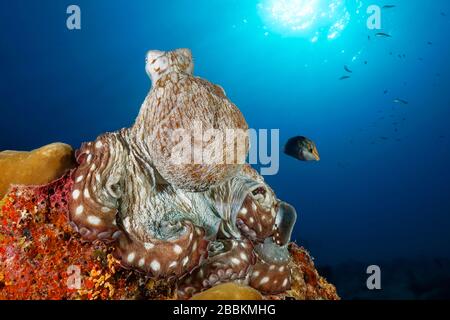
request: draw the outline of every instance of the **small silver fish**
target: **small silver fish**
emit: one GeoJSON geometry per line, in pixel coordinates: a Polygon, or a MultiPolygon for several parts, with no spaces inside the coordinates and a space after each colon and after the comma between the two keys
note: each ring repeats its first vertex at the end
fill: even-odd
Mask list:
{"type": "Polygon", "coordinates": [[[352,70],[351,71],[347,65],[345,65],[344,68],[344,70],[350,73],[353,73],[352,70]]]}
{"type": "Polygon", "coordinates": [[[343,76],[339,78],[339,80],[343,80],[348,79],[351,77],[349,76],[343,76]]]}
{"type": "Polygon", "coordinates": [[[284,149],[284,153],[296,159],[303,161],[319,161],[320,157],[315,143],[311,140],[305,137],[301,136],[297,136],[289,139],[285,145],[284,149]]]}
{"type": "Polygon", "coordinates": [[[410,103],[409,102],[403,99],[397,98],[392,101],[395,103],[402,104],[406,105],[410,103]]]}

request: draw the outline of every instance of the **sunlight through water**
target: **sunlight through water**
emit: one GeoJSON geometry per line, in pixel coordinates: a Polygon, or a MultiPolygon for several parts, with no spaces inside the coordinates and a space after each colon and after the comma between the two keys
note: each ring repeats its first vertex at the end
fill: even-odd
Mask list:
{"type": "Polygon", "coordinates": [[[345,0],[263,0],[258,4],[258,8],[266,26],[273,32],[288,36],[297,36],[309,38],[312,42],[316,42],[321,39],[326,39],[331,40],[336,38],[344,31],[350,20],[350,13],[345,4],[345,0]]]}

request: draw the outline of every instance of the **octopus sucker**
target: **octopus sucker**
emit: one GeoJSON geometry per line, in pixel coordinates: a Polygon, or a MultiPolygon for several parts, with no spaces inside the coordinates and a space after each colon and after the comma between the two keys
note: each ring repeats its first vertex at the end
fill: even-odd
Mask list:
{"type": "Polygon", "coordinates": [[[185,298],[223,282],[236,282],[250,285],[267,294],[289,290],[290,285],[289,254],[286,248],[296,219],[295,209],[276,198],[275,193],[258,173],[244,161],[248,151],[247,123],[238,108],[229,100],[221,87],[194,76],[192,55],[189,49],[179,49],[171,52],[149,51],[147,55],[146,70],[152,81],[152,86],[132,127],[101,135],[93,141],[84,143],[76,153],[77,167],[71,171],[67,184],[68,216],[71,226],[87,241],[109,242],[114,248],[114,254],[124,267],[136,270],[154,278],[176,279],[178,284],[178,297],[185,298]],[[201,150],[201,156],[185,163],[174,162],[181,137],[171,135],[178,130],[194,131],[200,128],[206,130],[215,129],[214,134],[207,136],[191,136],[192,155],[201,150]],[[236,139],[214,140],[229,129],[237,131],[236,139]],[[217,140],[219,148],[210,148],[217,140]],[[201,163],[206,158],[212,162],[201,163]]]}

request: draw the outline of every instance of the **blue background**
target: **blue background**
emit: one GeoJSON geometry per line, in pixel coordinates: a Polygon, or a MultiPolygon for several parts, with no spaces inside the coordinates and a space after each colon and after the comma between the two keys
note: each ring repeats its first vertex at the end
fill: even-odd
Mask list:
{"type": "MultiPolygon", "coordinates": [[[[300,213],[294,236],[298,243],[306,246],[325,275],[336,284],[344,298],[424,298],[449,296],[450,259],[450,129],[449,125],[450,105],[450,6],[447,0],[420,1],[416,0],[390,1],[398,6],[383,13],[383,31],[390,33],[393,38],[378,38],[365,25],[366,16],[353,14],[350,23],[337,40],[312,42],[302,37],[289,37],[265,29],[255,1],[224,0],[132,1],[1,1],[0,3],[0,149],[29,150],[54,141],[62,141],[76,147],[106,131],[113,131],[132,124],[151,84],[144,70],[144,57],[148,49],[168,50],[181,47],[191,48],[195,58],[195,74],[222,85],[232,101],[238,105],[252,128],[280,129],[282,143],[292,136],[305,135],[316,141],[322,160],[318,163],[302,163],[281,154],[279,174],[265,177],[280,198],[294,205],[300,213]],[[382,266],[384,291],[370,292],[365,288],[365,269],[370,263],[382,266]],[[70,32],[66,27],[66,7],[71,4],[80,5],[82,14],[82,30],[70,32]],[[349,80],[339,81],[346,64],[354,71],[349,80]],[[409,101],[409,105],[393,104],[395,97],[409,101]]],[[[362,12],[371,4],[388,4],[380,1],[363,1],[362,12]]]]}

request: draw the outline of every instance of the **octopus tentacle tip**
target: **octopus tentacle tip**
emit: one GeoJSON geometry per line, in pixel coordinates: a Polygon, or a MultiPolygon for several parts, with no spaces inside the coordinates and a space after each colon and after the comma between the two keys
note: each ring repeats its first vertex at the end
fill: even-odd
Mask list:
{"type": "MultiPolygon", "coordinates": [[[[286,291],[290,285],[289,254],[286,250],[296,218],[295,208],[276,199],[275,194],[258,173],[243,161],[248,151],[247,123],[238,108],[229,100],[221,87],[193,75],[193,58],[189,49],[179,49],[171,52],[152,50],[147,53],[146,70],[152,81],[152,86],[132,127],[99,136],[95,141],[83,143],[75,155],[78,165],[70,174],[70,189],[68,193],[68,214],[71,226],[85,241],[98,241],[111,243],[115,247],[114,254],[124,268],[131,268],[154,278],[176,279],[178,283],[178,297],[186,298],[222,283],[233,282],[248,285],[265,293],[286,291]],[[229,129],[235,129],[243,147],[240,155],[228,154],[236,142],[223,141],[222,158],[214,158],[210,163],[176,163],[172,161],[177,145],[170,135],[177,130],[190,130],[195,128],[214,129],[222,133],[229,129]],[[234,159],[224,163],[223,159],[234,159]]],[[[209,140],[195,144],[199,151],[208,150],[213,142],[209,140]]]]}
{"type": "Polygon", "coordinates": [[[276,215],[275,226],[276,224],[276,233],[274,238],[276,243],[280,245],[286,245],[290,241],[292,232],[297,218],[297,213],[294,207],[289,204],[285,202],[280,202],[278,211],[276,215]]]}

